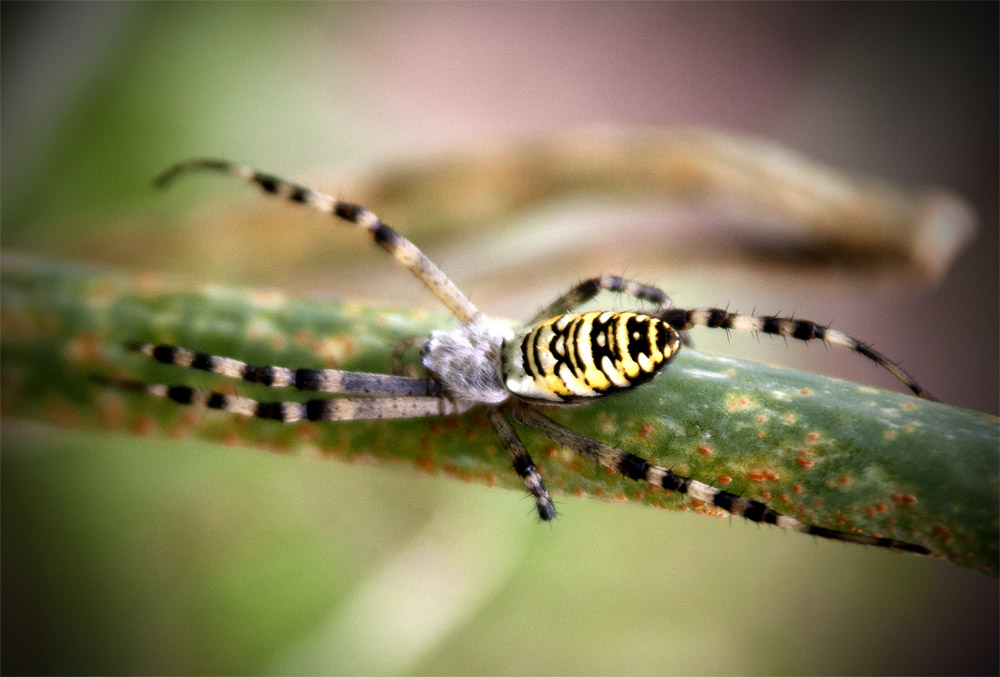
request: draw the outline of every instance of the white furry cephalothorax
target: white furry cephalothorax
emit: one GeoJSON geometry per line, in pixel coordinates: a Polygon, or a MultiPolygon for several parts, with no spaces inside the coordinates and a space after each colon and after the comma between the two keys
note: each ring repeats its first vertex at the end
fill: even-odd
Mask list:
{"type": "Polygon", "coordinates": [[[478,403],[499,404],[510,398],[511,394],[505,386],[501,371],[501,355],[503,342],[515,335],[512,327],[501,321],[481,314],[452,330],[432,332],[423,349],[422,364],[440,383],[446,395],[464,410],[478,403]]]}

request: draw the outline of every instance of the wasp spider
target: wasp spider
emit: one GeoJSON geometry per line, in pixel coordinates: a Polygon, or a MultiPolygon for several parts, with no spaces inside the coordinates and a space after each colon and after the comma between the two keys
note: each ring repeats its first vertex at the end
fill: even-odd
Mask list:
{"type": "Polygon", "coordinates": [[[199,159],[174,165],[156,181],[162,186],[189,170],[208,169],[230,174],[259,186],[263,191],[340,218],[367,231],[374,241],[417,277],[460,321],[458,328],[432,332],[420,349],[427,378],[323,369],[292,369],[275,366],[255,366],[233,359],[168,345],[132,344],[130,348],[158,361],[269,386],[340,395],[306,402],[268,402],[187,387],[123,382],[115,384],[172,400],[280,422],[410,418],[458,414],[480,404],[507,451],[513,467],[534,499],[541,520],[553,520],[556,510],[531,457],[512,426],[511,419],[536,430],[549,439],[634,480],[677,491],[746,519],[825,538],[927,554],[925,547],[892,539],[839,531],[809,524],[772,510],[764,504],[713,487],[562,426],[538,411],[532,404],[575,405],[634,388],[656,376],[678,354],[687,329],[697,326],[773,334],[807,341],[816,339],[847,347],[888,370],[918,396],[933,400],[907,373],[871,347],[840,332],[806,320],[738,314],[715,308],[677,309],[660,289],[607,275],[580,282],[518,329],[483,314],[420,250],[364,207],[226,161],[199,159]],[[656,305],[653,312],[572,312],[603,290],[619,292],[656,305]]]}

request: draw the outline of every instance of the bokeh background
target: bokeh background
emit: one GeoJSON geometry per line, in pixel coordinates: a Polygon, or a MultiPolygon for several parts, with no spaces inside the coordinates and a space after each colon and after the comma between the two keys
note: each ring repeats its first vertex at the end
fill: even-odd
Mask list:
{"type": "MultiPolygon", "coordinates": [[[[518,136],[590,127],[697,125],[766,137],[833,166],[913,186],[941,185],[966,197],[981,215],[978,239],[940,284],[844,266],[762,263],[717,252],[664,270],[626,239],[543,269],[531,264],[531,239],[497,266],[494,247],[466,232],[422,234],[403,214],[381,214],[420,244],[486,311],[522,318],[580,277],[607,271],[659,282],[679,303],[789,312],[851,329],[908,366],[944,402],[998,413],[998,82],[995,4],[635,4],[3,3],[2,19],[2,247],[135,270],[185,274],[221,283],[276,286],[296,294],[431,304],[433,299],[362,243],[324,268],[303,269],[241,248],[240,220],[254,213],[275,223],[274,249],[304,218],[221,182],[156,195],[149,180],[172,162],[194,155],[231,158],[338,193],[385,163],[518,136]]],[[[997,673],[997,582],[949,565],[799,538],[770,529],[636,507],[563,500],[562,517],[551,529],[535,524],[521,495],[407,473],[245,453],[193,442],[138,439],[4,420],[2,459],[3,670],[8,673],[857,673],[997,673]]],[[[851,355],[776,342],[698,335],[699,347],[889,385],[851,355]]],[[[579,239],[571,205],[557,204],[525,217],[519,228],[555,222],[562,240],[579,239]]]]}

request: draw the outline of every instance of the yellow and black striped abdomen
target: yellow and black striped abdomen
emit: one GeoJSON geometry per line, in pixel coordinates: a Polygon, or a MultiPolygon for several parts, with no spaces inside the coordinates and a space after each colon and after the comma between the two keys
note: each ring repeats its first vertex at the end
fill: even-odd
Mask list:
{"type": "Polygon", "coordinates": [[[504,344],[502,369],[506,387],[514,394],[527,399],[555,402],[572,402],[628,389],[649,380],[672,359],[679,347],[679,336],[671,326],[653,316],[627,312],[597,312],[559,315],[522,330],[504,344]]]}

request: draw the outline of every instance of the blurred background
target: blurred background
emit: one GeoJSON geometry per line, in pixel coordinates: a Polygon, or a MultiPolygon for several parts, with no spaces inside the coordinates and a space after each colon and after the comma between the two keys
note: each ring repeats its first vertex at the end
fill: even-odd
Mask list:
{"type": "MultiPolygon", "coordinates": [[[[230,158],[352,199],[380,169],[515,139],[574,130],[695,125],[766,138],[828,165],[913,187],[940,186],[966,197],[979,214],[978,237],[940,281],[843,262],[731,252],[725,237],[662,260],[636,237],[593,238],[594,223],[619,229],[630,213],[586,194],[543,205],[511,222],[450,229],[367,204],[424,249],[485,311],[521,319],[583,277],[609,272],[658,283],[681,305],[718,305],[830,321],[899,360],[945,403],[998,413],[998,121],[996,4],[635,4],[3,3],[2,8],[2,249],[135,270],[183,274],[214,282],[279,288],[298,295],[432,305],[434,299],[365,242],[341,242],[325,225],[225,181],[198,180],[163,195],[149,188],[152,176],[191,155],[230,158]],[[539,246],[573,255],[538,259],[539,246]]],[[[2,456],[3,671],[9,673],[910,673],[996,673],[998,617],[996,581],[955,567],[688,515],[566,499],[554,528],[537,526],[519,494],[393,471],[239,453],[206,444],[118,437],[5,419],[2,456]]],[[[890,386],[871,366],[842,351],[699,333],[698,347],[890,386]]],[[[650,241],[667,222],[710,228],[716,216],[686,206],[640,203],[634,210],[650,241]]]]}

